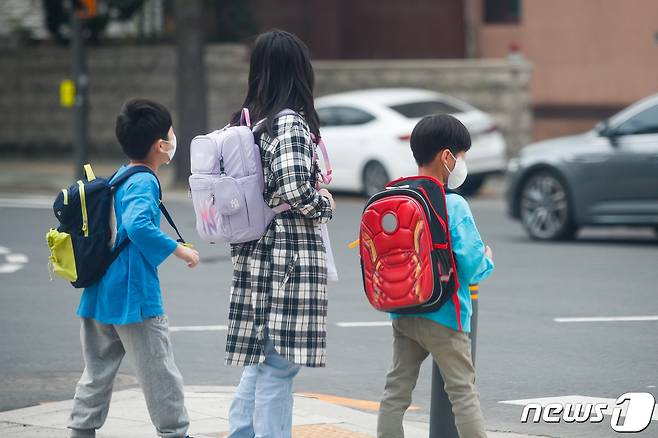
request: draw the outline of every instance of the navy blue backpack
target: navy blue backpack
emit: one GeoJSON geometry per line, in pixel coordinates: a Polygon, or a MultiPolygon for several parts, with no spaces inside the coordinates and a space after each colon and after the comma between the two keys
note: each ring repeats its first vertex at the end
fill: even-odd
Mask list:
{"type": "MultiPolygon", "coordinates": [[[[130,242],[127,237],[112,248],[112,225],[111,221],[114,191],[136,173],[147,172],[157,177],[153,171],[145,166],[131,166],[112,182],[114,175],[108,179],[96,177],[90,165],[84,166],[86,180],[81,180],[60,192],[53,205],[54,213],[60,223],[59,228],[48,231],[46,238],[50,253],[49,262],[52,272],[70,281],[75,288],[83,288],[93,285],[104,275],[110,265],[130,242]]],[[[160,200],[159,207],[168,222],[178,235],[178,242],[186,244],[164,205],[160,200]]],[[[160,188],[159,200],[163,194],[160,188]]]]}

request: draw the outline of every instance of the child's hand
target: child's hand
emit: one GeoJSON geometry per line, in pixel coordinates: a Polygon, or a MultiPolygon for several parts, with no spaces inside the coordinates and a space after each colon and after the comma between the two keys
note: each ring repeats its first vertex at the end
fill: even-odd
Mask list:
{"type": "Polygon", "coordinates": [[[324,196],[328,198],[330,202],[331,209],[335,211],[336,207],[335,202],[332,195],[331,194],[326,188],[322,188],[317,192],[322,196],[324,196]]]}
{"type": "Polygon", "coordinates": [[[493,253],[491,248],[487,245],[485,249],[485,257],[488,257],[492,262],[493,260],[493,253]]]}
{"type": "Polygon", "coordinates": [[[199,254],[196,250],[186,247],[179,243],[178,246],[174,252],[174,255],[179,258],[186,262],[189,268],[193,268],[197,266],[199,262],[199,254]]]}

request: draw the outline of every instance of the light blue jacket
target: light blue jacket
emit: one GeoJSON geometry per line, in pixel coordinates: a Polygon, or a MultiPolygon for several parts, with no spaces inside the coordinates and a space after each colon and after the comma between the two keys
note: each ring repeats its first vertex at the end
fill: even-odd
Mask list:
{"type": "MultiPolygon", "coordinates": [[[[157,268],[177,247],[177,242],[160,230],[159,187],[156,178],[151,174],[142,172],[131,176],[127,181],[118,188],[114,196],[114,208],[117,225],[116,243],[120,242],[128,236],[131,242],[119,255],[98,283],[84,289],[77,312],[80,317],[91,318],[106,324],[127,324],[140,322],[147,318],[164,314],[157,268]]],[[[117,176],[128,168],[124,166],[119,169],[117,176]]]]}
{"type": "Polygon", "coordinates": [[[446,199],[449,226],[453,251],[456,261],[460,286],[457,296],[459,300],[451,300],[445,303],[439,310],[429,313],[405,315],[391,314],[391,318],[410,316],[422,317],[430,319],[438,323],[458,331],[470,332],[471,326],[472,305],[469,284],[479,283],[490,275],[494,268],[493,261],[484,255],[485,245],[480,236],[470,209],[466,200],[458,194],[448,193],[446,199]]]}

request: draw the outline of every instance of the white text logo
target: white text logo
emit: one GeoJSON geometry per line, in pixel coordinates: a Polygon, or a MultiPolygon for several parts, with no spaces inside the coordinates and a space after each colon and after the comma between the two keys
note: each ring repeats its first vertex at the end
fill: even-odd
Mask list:
{"type": "Polygon", "coordinates": [[[568,403],[564,404],[556,403],[551,403],[544,406],[538,403],[530,403],[525,406],[521,415],[521,423],[531,422],[538,423],[542,420],[547,423],[558,423],[562,421],[566,423],[601,423],[604,419],[604,413],[611,414],[611,427],[615,432],[636,433],[645,430],[651,422],[655,406],[655,397],[649,393],[626,393],[617,398],[613,407],[606,403],[568,403]]]}

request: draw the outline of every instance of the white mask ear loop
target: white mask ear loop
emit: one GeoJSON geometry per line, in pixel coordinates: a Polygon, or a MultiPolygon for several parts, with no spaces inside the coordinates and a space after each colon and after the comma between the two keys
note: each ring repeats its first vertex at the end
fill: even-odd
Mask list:
{"type": "Polygon", "coordinates": [[[449,189],[456,189],[462,185],[466,179],[468,171],[465,161],[461,158],[456,158],[450,150],[449,152],[455,161],[455,164],[452,170],[448,169],[446,164],[444,165],[449,172],[449,176],[448,178],[447,185],[449,189]]]}
{"type": "Polygon", "coordinates": [[[175,134],[174,134],[172,139],[171,141],[162,139],[164,142],[170,144],[171,148],[167,151],[166,152],[169,158],[170,163],[172,161],[175,155],[177,147],[177,140],[175,134]]]}
{"type": "Polygon", "coordinates": [[[444,165],[445,169],[449,172],[449,176],[453,172],[457,164],[457,159],[452,153],[448,148],[448,150],[449,154],[451,155],[454,161],[453,169],[451,171],[448,167],[447,164],[444,163],[444,165]]]}

